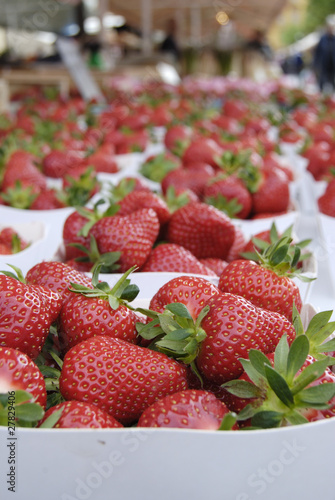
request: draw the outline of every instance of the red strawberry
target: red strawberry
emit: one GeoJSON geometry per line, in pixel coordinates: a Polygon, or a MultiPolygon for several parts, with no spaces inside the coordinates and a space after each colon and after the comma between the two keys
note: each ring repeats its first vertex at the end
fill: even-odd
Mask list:
{"type": "Polygon", "coordinates": [[[230,262],[239,258],[240,253],[241,253],[245,246],[246,241],[243,233],[241,229],[237,226],[235,226],[235,238],[232,246],[231,247],[227,256],[227,262],[230,262]]]}
{"type": "Polygon", "coordinates": [[[293,302],[300,312],[302,306],[302,302],[299,289],[295,282],[287,275],[283,276],[278,275],[275,271],[266,268],[252,261],[244,260],[235,260],[228,265],[221,275],[219,283],[219,288],[224,292],[232,293],[242,296],[259,307],[280,313],[290,320],[292,319],[293,302]]]}
{"type": "Polygon", "coordinates": [[[169,220],[170,216],[170,212],[168,206],[164,200],[154,193],[141,190],[134,190],[128,194],[119,202],[120,208],[117,214],[120,216],[128,215],[140,209],[147,208],[152,208],[156,213],[159,220],[160,225],[164,225],[169,220]]]}
{"type": "Polygon", "coordinates": [[[331,217],[335,217],[335,179],[329,182],[323,195],[319,197],[318,201],[317,201],[320,212],[331,217]]]}
{"type": "Polygon", "coordinates": [[[225,177],[219,176],[210,180],[204,190],[203,196],[205,201],[210,204],[221,208],[215,204],[215,200],[220,196],[224,197],[226,201],[236,200],[238,211],[232,216],[242,219],[246,219],[251,212],[252,204],[252,197],[250,193],[243,184],[242,181],[234,176],[225,177]]]}
{"type": "Polygon", "coordinates": [[[263,181],[256,192],[252,195],[253,201],[253,213],[273,213],[284,212],[288,210],[290,201],[290,195],[288,182],[286,174],[276,168],[268,169],[264,169],[263,177],[263,181]]]}
{"type": "Polygon", "coordinates": [[[13,253],[11,248],[9,246],[5,244],[0,242],[0,255],[11,255],[13,253]]]}
{"type": "Polygon", "coordinates": [[[198,197],[202,197],[206,185],[213,176],[214,172],[213,168],[209,165],[202,163],[195,168],[191,167],[187,168],[178,168],[171,171],[164,177],[161,184],[163,193],[166,194],[169,187],[172,186],[179,190],[184,190],[188,189],[194,192],[198,197]]]}
{"type": "Polygon", "coordinates": [[[66,219],[64,223],[63,230],[63,241],[65,248],[65,260],[75,259],[76,258],[85,255],[84,252],[73,246],[70,246],[74,243],[82,245],[88,249],[90,245],[90,239],[87,234],[87,236],[83,236],[80,232],[83,228],[89,221],[89,216],[94,214],[93,210],[89,209],[85,209],[85,213],[76,211],[72,212],[66,219]]]}
{"type": "Polygon", "coordinates": [[[73,268],[61,262],[53,261],[48,262],[46,261],[37,264],[28,271],[26,275],[26,280],[29,285],[39,285],[58,293],[61,295],[63,303],[72,295],[68,288],[71,283],[77,283],[93,289],[92,280],[83,274],[74,270],[73,268]]]}
{"type": "Polygon", "coordinates": [[[161,244],[152,250],[146,262],[140,271],[145,272],[174,272],[183,273],[200,274],[212,276],[216,276],[215,272],[211,270],[211,268],[202,263],[189,251],[180,245],[165,243],[167,244],[161,244]]]}
{"type": "Polygon", "coordinates": [[[0,297],[1,307],[0,330],[0,345],[17,349],[23,352],[33,359],[37,357],[41,350],[50,328],[52,321],[52,317],[50,311],[50,306],[42,295],[36,290],[12,277],[0,275],[0,297]]]}
{"type": "Polygon", "coordinates": [[[168,238],[169,242],[178,244],[188,249],[198,258],[205,258],[209,257],[220,258],[225,260],[234,241],[235,237],[235,228],[230,219],[224,214],[215,208],[206,204],[197,202],[188,204],[174,212],[170,219],[168,227],[168,238]]]}
{"type": "Polygon", "coordinates": [[[218,166],[217,160],[222,154],[222,149],[214,140],[202,137],[191,143],[188,147],[184,152],[182,159],[184,164],[189,164],[201,162],[208,164],[215,168],[218,166]]]}
{"type": "Polygon", "coordinates": [[[120,262],[120,272],[125,272],[131,267],[135,265],[140,268],[143,266],[149,255],[158,234],[160,226],[158,218],[154,210],[144,208],[129,215],[104,217],[94,224],[90,232],[96,239],[100,253],[105,253],[119,251],[121,252],[120,262]]]}
{"type": "Polygon", "coordinates": [[[32,395],[36,402],[40,404],[44,409],[46,406],[47,396],[45,383],[42,374],[36,364],[30,359],[28,355],[18,350],[11,347],[0,347],[0,381],[1,393],[9,393],[9,391],[23,390],[32,395]]]}
{"type": "Polygon", "coordinates": [[[94,167],[95,172],[100,172],[115,173],[119,171],[119,168],[115,160],[114,153],[115,149],[113,145],[106,142],[101,145],[90,155],[85,160],[87,165],[94,167]]]}
{"type": "Polygon", "coordinates": [[[66,173],[68,169],[69,157],[69,151],[53,150],[43,158],[42,165],[42,170],[45,175],[52,178],[62,178],[66,173]]]}
{"type": "Polygon", "coordinates": [[[2,182],[2,190],[4,191],[15,185],[16,181],[20,181],[22,184],[34,186],[35,188],[44,189],[46,188],[46,178],[37,167],[34,162],[35,157],[26,151],[18,150],[12,153],[5,166],[2,182]]]}
{"type": "Polygon", "coordinates": [[[193,318],[197,317],[209,298],[220,293],[217,287],[205,279],[200,277],[191,276],[180,276],[169,281],[159,289],[151,299],[149,309],[159,312],[163,312],[165,306],[174,303],[183,303],[188,309],[193,318]]]}
{"type": "Polygon", "coordinates": [[[60,391],[65,399],[73,399],[94,404],[114,417],[124,425],[136,422],[146,408],[156,401],[169,394],[187,389],[186,371],[184,367],[164,354],[155,352],[119,339],[114,339],[104,336],[98,336],[86,340],[69,350],[65,356],[60,379],[60,391]]]}
{"type": "Polygon", "coordinates": [[[66,207],[66,204],[58,198],[57,193],[54,189],[44,189],[39,193],[30,206],[30,210],[53,210],[62,208],[66,207]]]}
{"type": "Polygon", "coordinates": [[[226,406],[211,393],[203,390],[193,390],[189,389],[165,397],[152,405],[143,412],[138,422],[137,427],[164,427],[196,429],[218,430],[224,417],[228,412],[226,406]]]}
{"type": "Polygon", "coordinates": [[[10,227],[4,227],[0,232],[0,243],[6,246],[10,249],[10,253],[16,253],[21,251],[28,247],[28,243],[15,231],[10,227]]]}
{"type": "Polygon", "coordinates": [[[124,427],[110,415],[93,404],[76,401],[70,401],[62,402],[50,408],[45,414],[43,418],[39,423],[38,427],[40,427],[45,421],[48,418],[60,409],[62,412],[57,422],[52,428],[68,428],[72,429],[83,428],[117,428],[124,427]]]}
{"type": "MultiPolygon", "coordinates": [[[[73,294],[62,307],[58,322],[60,338],[65,351],[86,339],[98,335],[105,335],[114,338],[118,338],[133,343],[137,342],[137,338],[136,323],[138,320],[137,314],[127,307],[127,302],[124,298],[122,288],[129,273],[121,277],[111,290],[107,283],[99,284],[97,272],[94,272],[92,280],[93,288],[85,288],[81,285],[72,284],[70,288],[73,294]]],[[[137,287],[135,293],[127,299],[130,301],[134,299],[138,292],[137,287]]]]}
{"type": "Polygon", "coordinates": [[[171,151],[174,154],[181,157],[183,153],[188,146],[191,141],[191,138],[193,133],[191,128],[185,125],[179,124],[181,125],[174,125],[169,128],[166,133],[164,139],[164,143],[167,149],[171,151]]]}

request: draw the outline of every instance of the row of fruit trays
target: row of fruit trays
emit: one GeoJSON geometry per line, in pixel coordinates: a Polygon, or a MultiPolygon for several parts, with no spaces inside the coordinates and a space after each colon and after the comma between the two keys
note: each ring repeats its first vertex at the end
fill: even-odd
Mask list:
{"type": "Polygon", "coordinates": [[[212,83],[188,79],[177,88],[156,83],[122,82],[105,90],[107,105],[102,107],[74,95],[66,102],[33,89],[18,96],[14,113],[0,117],[0,399],[1,490],[42,499],[51,494],[64,499],[114,496],[128,500],[135,497],[166,500],[171,494],[165,478],[173,475],[178,494],[200,500],[209,492],[214,499],[230,498],[247,500],[262,494],[276,500],[288,495],[298,500],[332,496],[331,481],[321,485],[305,481],[306,473],[330,474],[332,441],[328,438],[335,424],[335,377],[332,370],[334,346],[332,322],[335,274],[332,255],[335,244],[333,227],[332,164],[335,101],[330,97],[311,94],[276,81],[260,89],[244,80],[213,79],[212,83]],[[31,489],[38,459],[39,493],[31,489]],[[60,465],[72,471],[61,479],[54,472],[60,465]],[[206,455],[206,471],[198,456],[206,455]]]}

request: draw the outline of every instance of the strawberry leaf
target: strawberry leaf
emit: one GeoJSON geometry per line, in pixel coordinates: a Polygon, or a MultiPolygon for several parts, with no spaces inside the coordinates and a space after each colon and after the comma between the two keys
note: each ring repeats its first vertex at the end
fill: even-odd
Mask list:
{"type": "Polygon", "coordinates": [[[249,358],[252,365],[263,377],[266,376],[265,369],[265,365],[271,366],[271,364],[268,358],[262,352],[255,349],[251,349],[249,352],[249,358]]]}
{"type": "Polygon", "coordinates": [[[237,418],[237,417],[236,413],[232,412],[229,412],[224,416],[218,429],[220,431],[228,430],[232,430],[232,429],[236,422],[237,418]]]}
{"type": "Polygon", "coordinates": [[[299,335],[293,342],[289,351],[287,361],[287,379],[289,383],[292,382],[295,375],[305,362],[309,352],[309,343],[308,339],[306,335],[299,335]]]}
{"type": "Polygon", "coordinates": [[[40,428],[54,428],[55,424],[56,425],[60,418],[62,414],[63,410],[63,408],[61,408],[55,411],[50,415],[46,419],[39,427],[40,428]]]}
{"type": "Polygon", "coordinates": [[[323,375],[324,372],[329,365],[331,358],[327,358],[317,361],[306,367],[294,381],[291,389],[293,396],[299,392],[313,382],[323,375]]]}
{"type": "Polygon", "coordinates": [[[258,398],[262,396],[262,391],[254,384],[247,381],[241,380],[232,380],[220,385],[230,393],[240,398],[249,399],[254,398],[258,398]]]}
{"type": "MultiPolygon", "coordinates": [[[[319,385],[306,388],[297,395],[297,400],[304,404],[313,405],[317,404],[318,405],[322,405],[328,403],[335,395],[335,383],[324,383],[319,385]]],[[[325,407],[327,408],[330,406],[328,405],[325,407]]]]}
{"type": "Polygon", "coordinates": [[[294,405],[294,399],[289,387],[286,381],[275,369],[268,365],[264,365],[266,377],[271,388],[280,400],[283,403],[290,408],[294,405]]]}
{"type": "Polygon", "coordinates": [[[275,350],[274,359],[274,364],[275,370],[279,373],[284,376],[286,376],[287,372],[287,367],[289,351],[289,345],[287,341],[287,336],[283,335],[280,340],[275,350]]]}
{"type": "Polygon", "coordinates": [[[166,305],[166,307],[165,308],[172,312],[175,315],[192,320],[192,317],[189,312],[187,308],[184,304],[180,303],[173,303],[166,305]]]}
{"type": "Polygon", "coordinates": [[[282,420],[282,415],[280,412],[272,411],[260,411],[253,416],[251,422],[252,426],[260,428],[272,428],[279,427],[282,420]]]}
{"type": "Polygon", "coordinates": [[[301,425],[307,423],[308,423],[308,419],[303,416],[302,414],[297,411],[294,410],[286,414],[286,420],[292,425],[301,425]]]}

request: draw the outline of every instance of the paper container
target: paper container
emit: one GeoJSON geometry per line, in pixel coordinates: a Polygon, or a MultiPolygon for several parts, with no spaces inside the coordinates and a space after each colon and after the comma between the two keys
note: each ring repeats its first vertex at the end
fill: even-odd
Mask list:
{"type": "Polygon", "coordinates": [[[332,282],[333,288],[335,288],[335,218],[321,213],[317,214],[317,222],[318,222],[321,235],[321,240],[316,250],[317,255],[319,260],[327,262],[330,273],[329,278],[332,282]]]}

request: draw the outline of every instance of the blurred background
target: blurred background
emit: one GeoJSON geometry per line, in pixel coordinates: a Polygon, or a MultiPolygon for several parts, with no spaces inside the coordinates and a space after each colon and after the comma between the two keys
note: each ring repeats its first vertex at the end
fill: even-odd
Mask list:
{"type": "Polygon", "coordinates": [[[328,21],[335,12],[335,0],[127,0],[0,0],[0,65],[3,77],[8,77],[8,70],[50,66],[60,72],[63,64],[56,42],[59,37],[71,38],[80,49],[83,56],[97,78],[112,74],[131,74],[152,77],[157,70],[157,65],[162,62],[172,66],[179,76],[192,75],[210,76],[217,75],[230,75],[238,77],[249,77],[260,81],[283,74],[292,74],[305,82],[312,73],[315,49],[328,21]]]}

